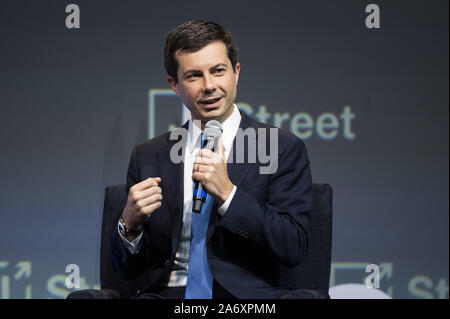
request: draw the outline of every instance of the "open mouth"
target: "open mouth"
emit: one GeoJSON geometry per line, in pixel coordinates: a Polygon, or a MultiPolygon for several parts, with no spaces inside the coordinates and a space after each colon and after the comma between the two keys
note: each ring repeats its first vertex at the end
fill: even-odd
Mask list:
{"type": "Polygon", "coordinates": [[[219,98],[214,98],[210,99],[200,100],[199,103],[201,105],[207,109],[217,108],[220,104],[222,97],[217,97],[219,98]]]}

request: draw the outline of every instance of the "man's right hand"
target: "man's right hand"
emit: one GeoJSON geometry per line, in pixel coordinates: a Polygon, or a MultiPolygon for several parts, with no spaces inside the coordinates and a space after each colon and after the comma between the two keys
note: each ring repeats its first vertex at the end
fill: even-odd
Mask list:
{"type": "Polygon", "coordinates": [[[162,194],[162,190],[158,185],[161,181],[160,177],[151,178],[151,177],[141,182],[136,184],[129,189],[129,192],[126,206],[123,212],[122,217],[126,225],[129,230],[135,230],[145,223],[152,213],[161,206],[162,194]]]}

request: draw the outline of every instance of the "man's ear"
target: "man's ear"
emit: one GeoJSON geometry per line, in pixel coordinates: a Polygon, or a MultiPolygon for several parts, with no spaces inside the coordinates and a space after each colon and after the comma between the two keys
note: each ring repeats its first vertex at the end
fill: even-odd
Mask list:
{"type": "Polygon", "coordinates": [[[239,75],[240,71],[240,64],[238,61],[235,67],[236,85],[237,84],[238,84],[239,75]]]}
{"type": "Polygon", "coordinates": [[[173,77],[169,76],[168,75],[167,79],[170,85],[176,94],[179,95],[179,92],[177,87],[177,83],[173,77]]]}

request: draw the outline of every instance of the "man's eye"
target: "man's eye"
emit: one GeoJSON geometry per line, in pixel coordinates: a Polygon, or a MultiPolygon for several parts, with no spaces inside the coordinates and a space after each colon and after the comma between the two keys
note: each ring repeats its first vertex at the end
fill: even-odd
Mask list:
{"type": "Polygon", "coordinates": [[[214,71],[214,73],[219,74],[221,74],[225,72],[225,69],[221,68],[217,69],[214,71]]]}
{"type": "Polygon", "coordinates": [[[186,77],[188,79],[192,79],[200,76],[198,75],[200,74],[191,74],[186,77]]]}

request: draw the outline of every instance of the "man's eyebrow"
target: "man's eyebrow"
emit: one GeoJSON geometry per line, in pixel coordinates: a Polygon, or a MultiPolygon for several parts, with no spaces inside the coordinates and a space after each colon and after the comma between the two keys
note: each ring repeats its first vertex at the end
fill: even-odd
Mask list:
{"type": "Polygon", "coordinates": [[[219,67],[223,67],[227,68],[228,67],[227,64],[223,63],[219,63],[214,66],[209,69],[215,69],[219,67]]]}
{"type": "Polygon", "coordinates": [[[190,73],[201,73],[201,71],[199,70],[193,69],[189,69],[185,71],[182,76],[184,77],[190,73]]]}
{"type": "MultiPolygon", "coordinates": [[[[190,73],[199,73],[203,72],[201,70],[193,69],[189,69],[185,71],[182,76],[184,77],[190,73]]],[[[223,63],[219,63],[210,68],[210,70],[211,70],[215,69],[219,67],[223,67],[227,68],[228,66],[227,64],[223,63]]]]}

